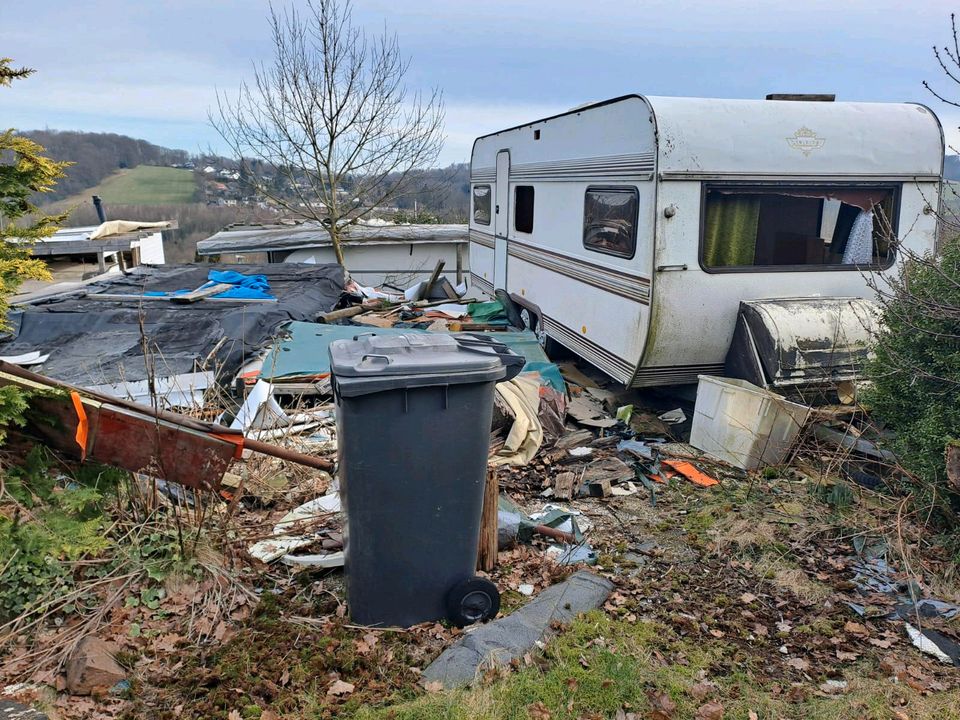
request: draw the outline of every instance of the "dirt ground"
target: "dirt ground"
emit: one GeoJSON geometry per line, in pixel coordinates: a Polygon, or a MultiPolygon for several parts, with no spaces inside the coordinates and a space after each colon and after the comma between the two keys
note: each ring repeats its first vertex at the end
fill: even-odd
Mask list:
{"type": "MultiPolygon", "coordinates": [[[[727,478],[712,488],[697,487],[680,477],[632,496],[570,502],[592,523],[587,540],[600,555],[595,571],[612,579],[617,587],[603,608],[561,629],[542,651],[532,652],[514,667],[490,672],[468,691],[442,692],[419,683],[421,670],[463,632],[438,622],[395,632],[352,626],[345,611],[342,573],[334,571],[295,573],[285,568],[257,566],[241,556],[216,558],[231,580],[210,576],[169,581],[160,604],[127,603],[113,610],[99,634],[115,642],[132,682],[125,692],[100,698],[79,698],[54,691],[63,684],[49,667],[28,678],[5,675],[4,682],[27,681],[6,694],[33,703],[59,718],[335,718],[771,718],[960,718],[957,669],[919,652],[908,640],[903,621],[882,619],[894,600],[880,593],[865,597],[853,582],[859,549],[882,546],[890,563],[942,600],[954,601],[951,560],[926,542],[916,519],[903,515],[900,503],[853,485],[837,501],[836,480],[793,471],[727,478]],[[847,604],[865,607],[863,617],[847,604]]],[[[536,593],[573,571],[546,558],[540,541],[501,553],[493,577],[503,593],[504,614],[527,602],[519,586],[532,583],[536,593]]],[[[511,493],[528,512],[545,502],[531,492],[511,493]]],[[[954,635],[953,622],[937,621],[942,632],[954,635]]]]}

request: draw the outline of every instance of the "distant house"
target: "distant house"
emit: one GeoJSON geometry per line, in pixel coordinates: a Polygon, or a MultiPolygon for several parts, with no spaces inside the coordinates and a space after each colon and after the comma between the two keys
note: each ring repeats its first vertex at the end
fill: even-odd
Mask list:
{"type": "MultiPolygon", "coordinates": [[[[418,225],[402,225],[356,224],[347,227],[343,247],[346,265],[352,277],[364,285],[379,285],[387,283],[402,287],[427,278],[441,258],[445,263],[443,274],[458,284],[467,270],[468,229],[466,225],[448,224],[418,225]]],[[[237,254],[265,254],[269,262],[321,264],[336,262],[328,231],[322,224],[314,222],[284,222],[267,225],[238,225],[230,226],[198,244],[197,253],[203,256],[219,255],[232,257],[237,254]]]]}
{"type": "MultiPolygon", "coordinates": [[[[164,221],[156,223],[120,220],[104,222],[100,225],[64,228],[58,231],[51,237],[31,243],[31,252],[33,256],[42,258],[46,263],[55,283],[76,282],[105,273],[121,271],[141,264],[161,265],[166,263],[163,242],[162,231],[176,228],[176,223],[164,221]]],[[[44,290],[52,286],[48,281],[28,281],[21,286],[20,295],[44,290]]]]}

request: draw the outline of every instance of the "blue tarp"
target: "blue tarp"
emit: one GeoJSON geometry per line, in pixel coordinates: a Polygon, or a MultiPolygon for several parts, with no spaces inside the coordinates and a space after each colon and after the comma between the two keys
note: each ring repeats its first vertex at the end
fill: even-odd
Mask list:
{"type": "MultiPolygon", "coordinates": [[[[217,284],[230,284],[236,287],[214,295],[213,297],[231,299],[252,299],[273,300],[277,299],[268,292],[270,288],[268,278],[264,275],[248,275],[230,270],[210,270],[207,277],[208,281],[197,290],[205,289],[217,284]]],[[[156,291],[147,291],[142,294],[147,297],[161,297],[183,295],[194,291],[190,289],[182,289],[170,292],[156,291]]]]}
{"type": "Polygon", "coordinates": [[[209,283],[203,286],[204,288],[216,284],[230,284],[235,286],[233,289],[214,295],[219,298],[244,299],[276,299],[269,293],[270,287],[266,275],[247,275],[234,271],[225,271],[211,270],[208,274],[209,283]]]}

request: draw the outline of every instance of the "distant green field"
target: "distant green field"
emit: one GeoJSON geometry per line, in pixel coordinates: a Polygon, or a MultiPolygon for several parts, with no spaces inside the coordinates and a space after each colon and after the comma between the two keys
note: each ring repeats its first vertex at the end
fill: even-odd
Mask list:
{"type": "Polygon", "coordinates": [[[121,170],[107,178],[97,186],[86,190],[81,194],[56,203],[65,206],[88,202],[91,195],[99,195],[107,205],[131,204],[158,205],[187,204],[195,201],[196,185],[191,170],[141,165],[129,170],[121,170]]]}

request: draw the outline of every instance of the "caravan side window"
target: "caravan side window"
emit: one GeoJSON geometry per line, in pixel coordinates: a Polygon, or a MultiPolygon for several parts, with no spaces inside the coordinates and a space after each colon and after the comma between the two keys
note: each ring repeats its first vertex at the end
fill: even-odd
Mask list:
{"type": "Polygon", "coordinates": [[[489,225],[491,220],[491,185],[474,185],[472,190],[473,200],[473,221],[479,224],[489,225]]]}
{"type": "Polygon", "coordinates": [[[583,245],[587,249],[602,253],[628,258],[632,258],[635,254],[637,229],[638,195],[636,188],[597,188],[591,187],[586,190],[584,208],[583,245]]]}
{"type": "Polygon", "coordinates": [[[518,186],[515,188],[514,203],[514,227],[516,231],[526,233],[533,233],[534,209],[534,186],[518,186]]]}
{"type": "Polygon", "coordinates": [[[730,184],[705,185],[701,223],[700,264],[707,272],[746,271],[755,268],[770,270],[856,269],[889,267],[893,260],[892,240],[896,237],[899,191],[897,186],[741,186],[730,184]]]}

